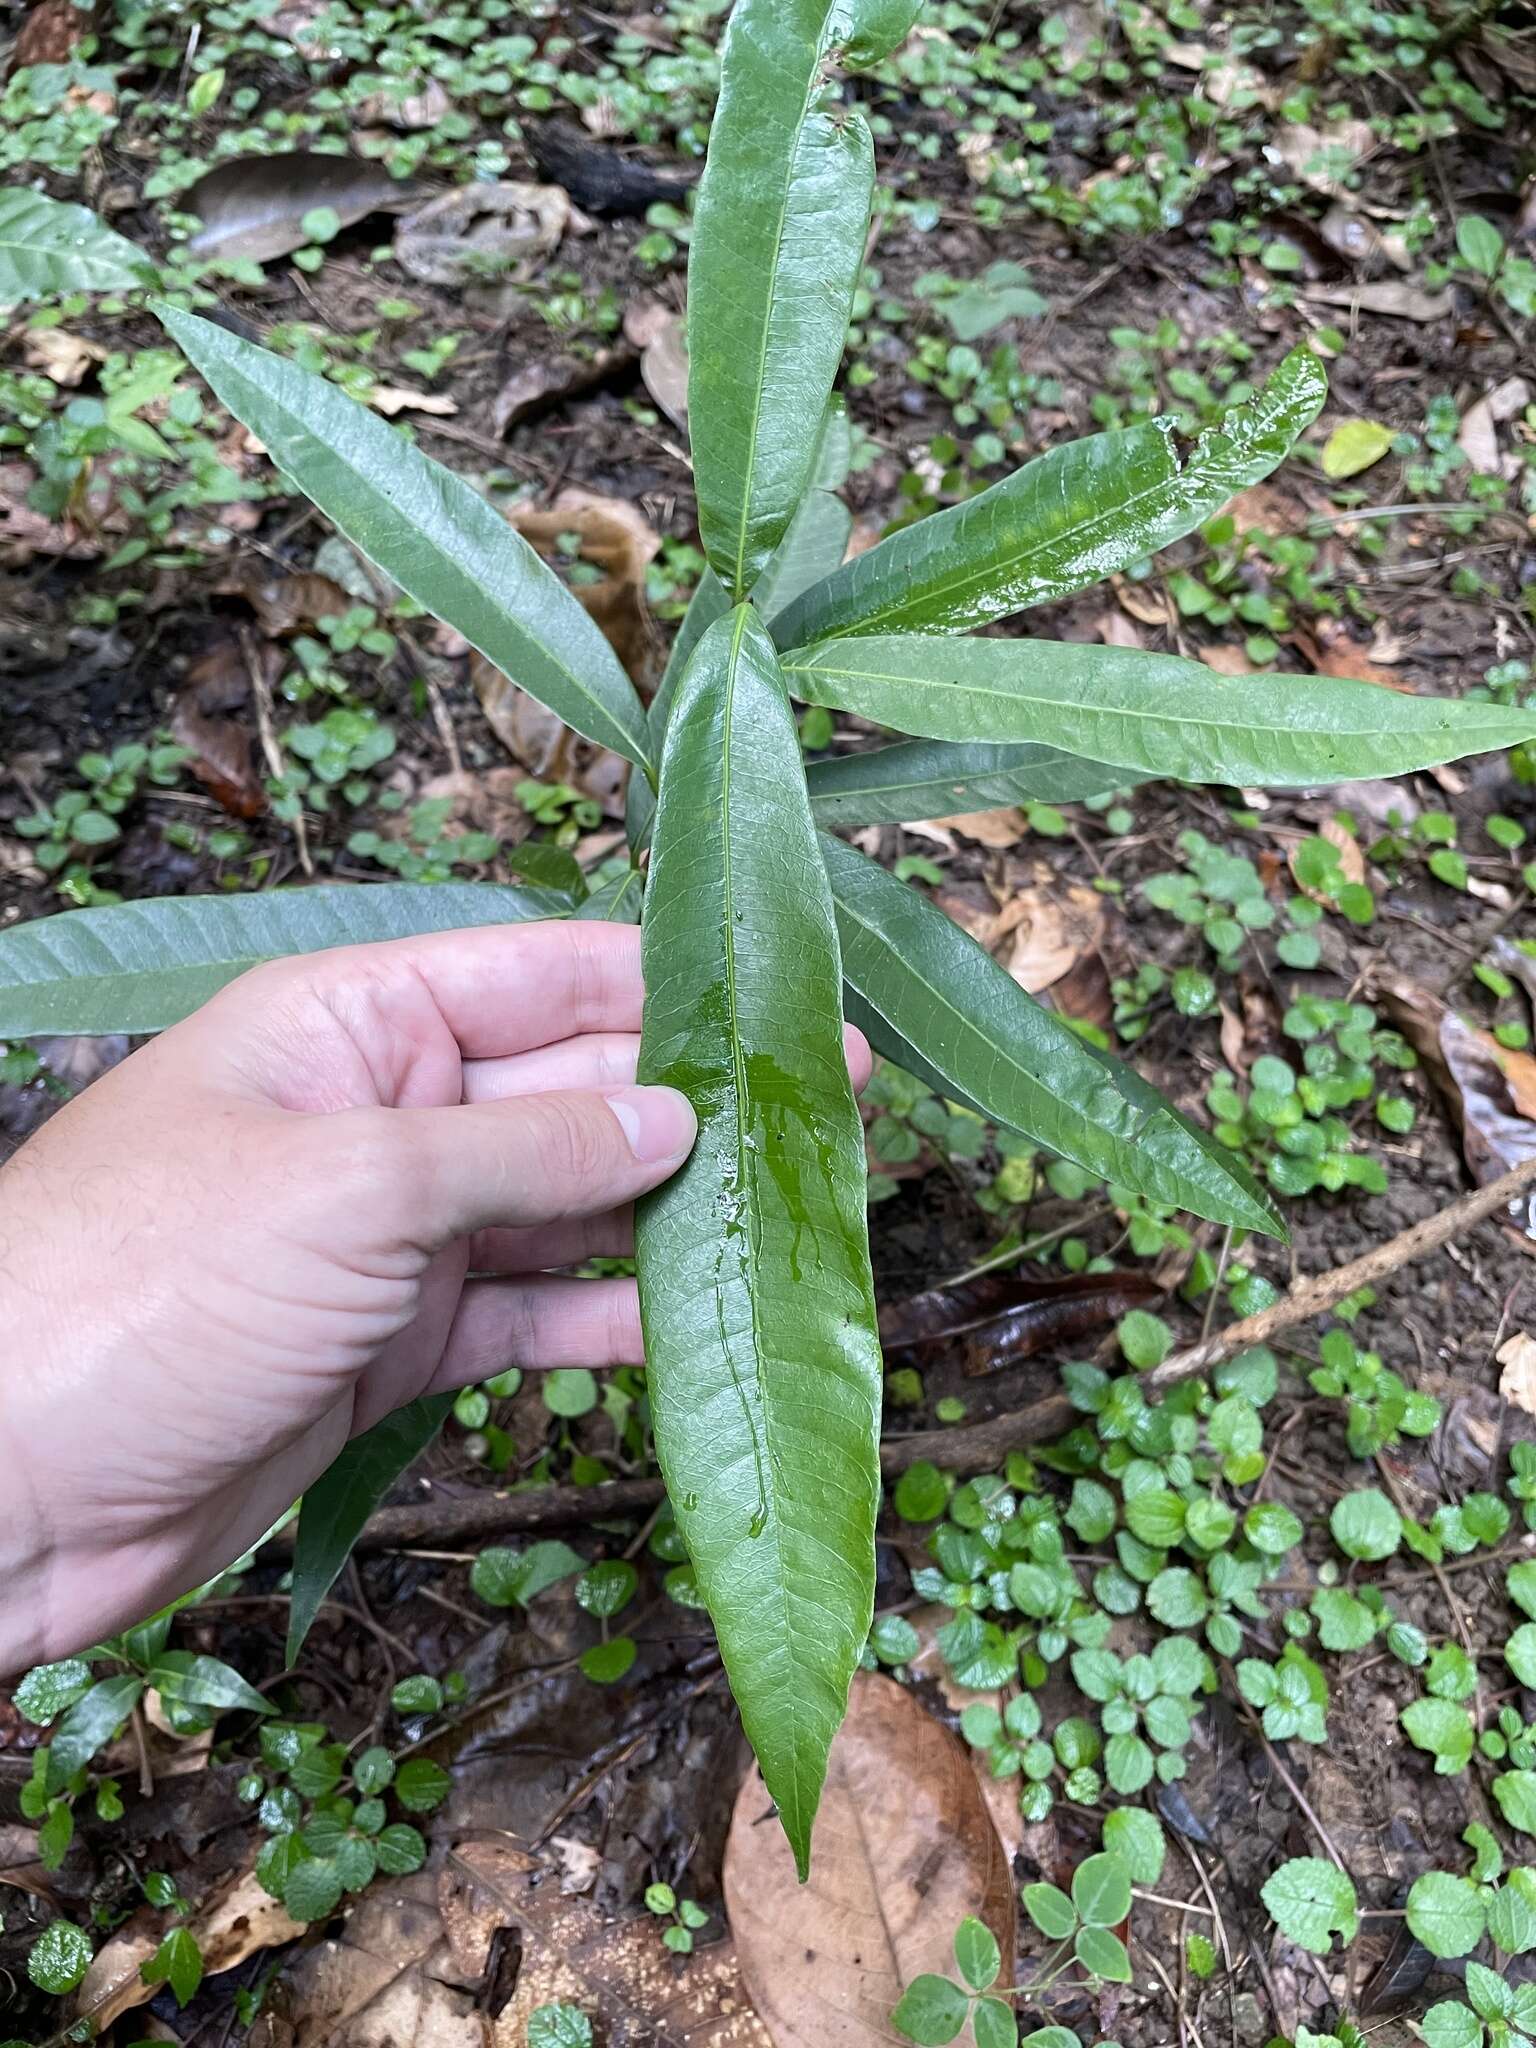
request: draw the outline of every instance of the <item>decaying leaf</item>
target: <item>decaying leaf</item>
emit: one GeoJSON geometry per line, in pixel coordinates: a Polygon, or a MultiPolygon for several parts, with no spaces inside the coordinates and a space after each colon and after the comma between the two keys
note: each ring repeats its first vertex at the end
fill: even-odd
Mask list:
{"type": "MultiPolygon", "coordinates": [[[[1324,818],[1318,829],[1319,836],[1335,848],[1339,856],[1339,865],[1345,880],[1353,884],[1363,884],[1366,880],[1366,861],[1358,839],[1332,815],[1324,818]]],[[[1294,844],[1289,854],[1289,865],[1300,889],[1314,901],[1326,903],[1329,899],[1324,893],[1309,888],[1301,881],[1297,871],[1301,847],[1294,844]]]]}
{"type": "Polygon", "coordinates": [[[247,565],[214,585],[217,594],[243,597],[252,608],[264,633],[279,639],[305,629],[326,618],[343,616],[350,607],[352,596],[328,575],[312,571],[286,575],[263,572],[258,565],[247,565]]]}
{"type": "Polygon", "coordinates": [[[493,403],[492,420],[495,433],[504,435],[516,425],[564,401],[594,389],[628,368],[637,360],[629,348],[599,348],[586,355],[565,353],[539,356],[520,367],[501,389],[493,403]]]}
{"type": "MultiPolygon", "coordinates": [[[[185,1924],[202,1953],[206,1976],[229,1970],[253,1954],[297,1939],[305,1930],[258,1882],[252,1869],[234,1872],[201,1901],[185,1924]]],[[[120,2016],[154,1997],[156,1988],[143,1983],[139,1967],[153,1955],[171,1924],[168,1916],[145,1906],[133,1915],[99,1951],[75,1995],[74,2011],[81,2017],[88,2016],[102,2032],[120,2016]]]]}
{"type": "Polygon", "coordinates": [[[894,2038],[889,2017],[906,1984],[921,1973],[951,1971],[953,1931],[963,1917],[974,1914],[990,1927],[1006,1959],[1014,1955],[1014,1902],[1011,1873],[964,1747],[907,1691],[881,1675],[861,1674],[854,1681],[847,1720],[832,1747],[809,1882],[797,1885],[793,1858],[757,1772],[749,1774],[738,1797],[726,1850],[723,1878],[728,1912],[747,1990],[776,2048],[885,2048],[894,2038]]]}
{"type": "Polygon", "coordinates": [[[345,228],[379,212],[399,210],[419,198],[419,187],[392,178],[382,165],[345,156],[301,150],[273,156],[236,158],[209,171],[191,187],[181,203],[203,223],[187,245],[189,253],[203,261],[230,260],[271,261],[300,248],[312,239],[304,224],[305,216],[324,208],[335,214],[345,228]]]}
{"type": "MultiPolygon", "coordinates": [[[[743,1984],[735,1943],[702,1936],[686,1967],[679,1969],[660,1940],[660,1929],[649,1914],[611,1920],[587,1900],[566,1892],[557,1876],[506,1839],[470,1839],[450,1849],[440,1876],[438,1895],[447,1954],[427,1967],[449,1979],[481,1987],[487,2048],[525,2048],[529,2015],[543,2004],[573,2003],[593,2018],[595,2036],[609,2048],[769,2048],[770,2037],[755,2013],[743,1984]],[[497,1978],[499,1957],[511,1953],[516,1969],[497,1978]]],[[[348,2048],[385,2047],[381,2037],[347,2032],[348,2048]]],[[[441,2048],[458,2048],[445,2034],[441,2048]]]]}
{"type": "Polygon", "coordinates": [[[1449,290],[1432,294],[1402,280],[1385,280],[1342,287],[1307,285],[1301,288],[1305,299],[1327,305],[1344,307],[1355,311],[1405,319],[1421,324],[1429,324],[1449,315],[1454,310],[1454,300],[1449,290]]]}
{"type": "Polygon", "coordinates": [[[688,364],[685,323],[682,315],[673,315],[656,332],[644,346],[641,359],[641,374],[647,390],[657,405],[679,428],[687,429],[688,364]]]}
{"type": "Polygon", "coordinates": [[[554,249],[567,229],[571,212],[569,196],[560,187],[515,181],[475,184],[443,194],[400,221],[395,238],[394,257],[409,274],[425,282],[447,286],[489,282],[521,269],[554,249]]]}
{"type": "Polygon", "coordinates": [[[1000,849],[1014,846],[1027,833],[1028,823],[1023,811],[1011,806],[987,811],[936,818],[927,822],[991,848],[1000,849]]]}
{"type": "Polygon", "coordinates": [[[1107,921],[1106,898],[1084,884],[1034,886],[1013,899],[1023,912],[1017,917],[1003,964],[1024,989],[1037,995],[1058,985],[1081,960],[1096,952],[1103,940],[1107,921]]]}
{"type": "Polygon", "coordinates": [[[1284,126],[1276,133],[1274,149],[1297,178],[1312,189],[1333,196],[1343,190],[1349,172],[1375,145],[1376,137],[1369,121],[1348,117],[1322,129],[1299,123],[1284,126]]]}
{"type": "Polygon", "coordinates": [[[103,361],[108,351],[100,345],[59,328],[28,329],[23,342],[24,360],[29,368],[39,371],[61,388],[73,388],[79,385],[92,365],[103,361]]]}
{"type": "Polygon", "coordinates": [[[445,393],[432,393],[380,383],[369,392],[367,402],[376,411],[388,417],[394,417],[405,411],[414,411],[437,416],[449,416],[458,413],[458,403],[445,393]]]}
{"type": "Polygon", "coordinates": [[[880,1332],[888,1363],[908,1359],[920,1362],[938,1352],[957,1352],[968,1377],[1000,1371],[1047,1350],[1067,1354],[1131,1310],[1161,1293],[1159,1283],[1149,1274],[1114,1271],[1043,1279],[1006,1272],[990,1273],[962,1286],[931,1290],[879,1308],[880,1332]]]}
{"type": "MultiPolygon", "coordinates": [[[[1491,1035],[1476,1029],[1426,989],[1400,978],[1381,979],[1379,989],[1395,1020],[1446,1097],[1461,1127],[1464,1156],[1476,1182],[1484,1185],[1536,1155],[1536,1058],[1500,1047],[1491,1035]]],[[[1536,1189],[1520,1197],[1519,1217],[1526,1236],[1536,1240],[1536,1189]]]]}
{"type": "Polygon", "coordinates": [[[1536,1417],[1536,1338],[1526,1332],[1516,1332],[1497,1350],[1496,1358],[1501,1367],[1498,1391],[1501,1399],[1536,1417]]]}
{"type": "Polygon", "coordinates": [[[643,693],[651,688],[655,635],[645,598],[645,570],[659,549],[660,538],[634,503],[572,488],[562,491],[548,506],[518,506],[510,514],[511,523],[546,560],[560,561],[565,552],[564,543],[573,542],[579,561],[602,572],[599,580],[574,583],[574,593],[598,625],[643,693]]]}
{"type": "MultiPolygon", "coordinates": [[[[190,665],[173,707],[169,729],[173,740],[190,750],[189,769],[230,815],[249,820],[265,811],[268,799],[256,766],[253,725],[247,719],[251,695],[251,681],[241,649],[232,639],[217,643],[190,665]]],[[[275,655],[275,649],[261,649],[256,659],[275,655]]],[[[280,656],[271,662],[273,672],[281,667],[280,656]]]]}

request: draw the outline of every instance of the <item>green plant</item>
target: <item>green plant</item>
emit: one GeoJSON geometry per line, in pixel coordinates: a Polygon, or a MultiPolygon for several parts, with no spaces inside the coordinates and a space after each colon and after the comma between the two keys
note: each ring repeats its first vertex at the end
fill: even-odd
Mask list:
{"type": "MultiPolygon", "coordinates": [[[[803,1871],[827,1753],[871,1622],[881,1372],[866,1236],[864,1138],[841,1052],[844,1013],[937,1093],[1143,1199],[1246,1229],[1281,1230],[1280,1218],[1243,1163],[1043,1008],[926,899],[825,829],[1105,792],[1150,775],[1255,787],[1388,775],[1532,737],[1536,715],[1487,702],[1438,702],[1322,677],[1228,679],[1180,658],[968,633],[1132,565],[1200,525],[1279,463],[1325,397],[1320,362],[1301,351],[1189,445],[1164,418],[1056,448],[983,492],[840,564],[844,526],[824,521],[817,451],[843,431],[829,402],[859,278],[875,172],[869,125],[831,79],[832,60],[872,63],[906,34],[920,0],[739,0],[724,39],[721,90],[689,248],[689,414],[705,573],[649,712],[586,612],[485,498],[320,374],[165,302],[165,328],[283,471],[387,575],[580,734],[632,762],[629,825],[636,869],[646,844],[644,1080],[682,1085],[702,1113],[690,1165],[642,1209],[636,1237],[657,1455],[745,1723],[803,1871]],[[804,766],[790,697],[912,735],[909,742],[804,766]]],[[[0,1031],[154,1028],[246,963],[330,940],[576,910],[574,892],[408,884],[146,905],[111,911],[0,936],[0,1031]]],[[[297,1636],[371,1499],[442,1421],[431,1402],[359,1440],[304,1504],[295,1569],[297,1636]]],[[[1097,1426],[1157,1437],[1116,1386],[1099,1403],[1097,1426]]],[[[1271,1541],[1275,1514],[1247,1517],[1271,1541]]]]}
{"type": "Polygon", "coordinates": [[[669,1922],[662,1931],[663,1944],[673,1953],[687,1955],[693,1951],[695,1933],[708,1924],[709,1914],[694,1901],[686,1898],[679,1900],[672,1886],[658,1882],[647,1887],[645,1898],[646,1909],[659,1919],[669,1922]]]}

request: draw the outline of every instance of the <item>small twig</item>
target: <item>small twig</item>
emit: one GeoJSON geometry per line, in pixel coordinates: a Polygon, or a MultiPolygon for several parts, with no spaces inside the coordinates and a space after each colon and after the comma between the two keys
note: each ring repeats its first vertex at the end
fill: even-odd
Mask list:
{"type": "MultiPolygon", "coordinates": [[[[252,690],[263,757],[275,782],[282,783],[285,772],[282,754],[275,730],[270,687],[252,630],[247,627],[240,630],[239,639],[252,690]]],[[[313,879],[315,869],[308,845],[307,831],[301,804],[296,807],[293,828],[296,848],[302,869],[307,878],[313,879]]]]}
{"type": "Polygon", "coordinates": [[[141,1701],[136,1701],[130,1717],[133,1736],[138,1759],[139,1789],[141,1796],[147,1799],[153,1796],[155,1789],[155,1782],[149,1754],[144,1710],[141,1701]]]}

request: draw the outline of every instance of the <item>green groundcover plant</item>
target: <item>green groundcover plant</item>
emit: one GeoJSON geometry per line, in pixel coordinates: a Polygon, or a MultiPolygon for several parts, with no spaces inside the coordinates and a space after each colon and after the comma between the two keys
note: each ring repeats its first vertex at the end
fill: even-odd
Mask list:
{"type": "MultiPolygon", "coordinates": [[[[875,173],[870,128],[835,72],[874,62],[906,36],[921,0],[738,0],[725,36],[721,93],[698,197],[689,276],[689,412],[705,570],[649,708],[585,611],[483,496],[331,384],[175,304],[154,310],[224,405],[262,441],[280,470],[380,569],[576,731],[630,761],[632,875],[597,891],[401,884],[136,903],[53,916],[0,937],[0,1036],[162,1029],[257,960],[335,944],[554,915],[643,919],[647,992],[640,1079],[682,1087],[700,1112],[699,1144],[686,1170],[642,1206],[636,1239],[657,1453],[746,1727],[804,1873],[826,1760],[872,1618],[881,1366],[867,1241],[863,1136],[841,1049],[844,1017],[936,1092],[1128,1191],[1239,1228],[1283,1232],[1269,1198],[1240,1160],[1040,1006],[931,902],[838,838],[834,830],[1025,802],[1079,800],[1155,776],[1238,786],[1305,786],[1396,774],[1536,737],[1536,716],[1492,703],[1423,699],[1324,676],[1222,676],[1198,663],[1144,652],[972,633],[1134,565],[1197,528],[1276,466],[1322,408],[1325,374],[1304,349],[1192,444],[1161,418],[1052,449],[978,496],[918,521],[845,563],[850,518],[831,490],[847,470],[847,423],[832,396],[864,250],[875,173]],[[857,715],[906,739],[805,767],[791,700],[857,715]]],[[[418,1403],[357,1441],[304,1501],[295,1568],[294,1647],[373,1503],[437,1428],[446,1403],[418,1403]]],[[[142,283],[145,259],[82,213],[23,193],[0,220],[0,297],[142,283]]]]}

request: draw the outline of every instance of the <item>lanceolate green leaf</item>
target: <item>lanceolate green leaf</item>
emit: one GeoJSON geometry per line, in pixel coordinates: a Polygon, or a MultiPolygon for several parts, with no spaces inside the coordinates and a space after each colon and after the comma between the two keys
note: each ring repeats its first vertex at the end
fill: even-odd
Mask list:
{"type": "MultiPolygon", "coordinates": [[[[693,650],[706,629],[730,610],[730,601],[713,570],[706,566],[676,633],[668,662],[648,709],[647,720],[653,758],[660,759],[673,700],[693,650]]],[[[627,792],[626,830],[630,846],[638,850],[648,839],[655,808],[655,791],[645,774],[631,774],[627,792]]]]}
{"type": "Polygon", "coordinates": [[[145,253],[109,229],[84,207],[56,201],[36,191],[20,189],[0,193],[0,307],[75,291],[124,291],[153,282],[154,267],[145,253]]]}
{"type": "Polygon", "coordinates": [[[712,627],[695,654],[669,727],[645,912],[646,1003],[640,1079],[682,1087],[700,1114],[700,1138],[684,1171],[640,1207],[637,1256],[657,1453],[744,1722],[803,1873],[830,1742],[841,1720],[872,1612],[881,1369],[865,1230],[863,1137],[842,1051],[837,929],[805,793],[797,735],[770,640],[747,606],[712,627]]]}
{"type": "Polygon", "coordinates": [[[867,229],[874,176],[873,142],[863,114],[840,106],[824,80],[834,36],[848,37],[848,18],[865,11],[847,0],[737,0],[723,43],[721,91],[697,203],[689,270],[689,412],[701,534],[711,565],[734,597],[751,590],[806,493],[828,396],[841,358],[867,229]]]}
{"type": "Polygon", "coordinates": [[[767,622],[805,590],[832,573],[843,560],[852,530],[852,514],[835,494],[847,478],[851,464],[852,436],[845,406],[840,398],[834,398],[828,409],[808,490],[755,587],[752,600],[767,622]]]}
{"type": "Polygon", "coordinates": [[[436,1435],[452,1405],[452,1395],[416,1399],[352,1440],[302,1499],[294,1556],[286,1659],[292,1666],[326,1595],[341,1570],[359,1533],[379,1500],[436,1435]]]}
{"type": "Polygon", "coordinates": [[[651,761],[644,709],[601,631],[538,555],[469,483],[412,447],[397,429],[322,378],[193,315],[161,305],[158,316],[225,406],[257,435],[281,470],[385,573],[575,731],[643,766],[651,761]]]}
{"type": "Polygon", "coordinates": [[[1194,661],[1125,649],[1039,641],[912,635],[845,638],[784,658],[790,688],[808,702],[828,705],[910,733],[946,741],[1036,742],[1152,776],[1244,786],[1301,786],[1400,774],[1536,736],[1536,712],[1491,703],[1414,697],[1365,683],[1329,677],[1276,674],[1229,677],[1194,661]]]}
{"type": "Polygon", "coordinates": [[[1213,517],[1233,495],[1271,473],[1321,408],[1327,389],[1322,365],[1306,350],[1288,356],[1258,395],[1184,451],[1168,419],[1066,443],[978,496],[908,527],[848,563],[803,596],[774,623],[780,647],[806,646],[833,634],[882,633],[902,629],[964,630],[1080,589],[1161,549],[1213,517]]]}
{"type": "Polygon", "coordinates": [[[849,1000],[846,1012],[884,1053],[946,1095],[1035,1140],[1110,1182],[1216,1221],[1285,1234],[1268,1199],[1240,1161],[1182,1116],[1131,1069],[1086,1045],[1063,1021],[1037,1004],[961,928],[915,891],[841,841],[824,834],[822,848],[833,889],[849,1000]]]}
{"type": "Polygon", "coordinates": [[[631,923],[640,922],[645,877],[638,868],[631,867],[591,892],[573,913],[578,920],[596,920],[631,923]]]}
{"type": "Polygon", "coordinates": [[[1074,802],[1136,784],[1145,778],[1137,772],[1080,758],[1049,746],[972,744],[914,741],[813,763],[806,772],[814,816],[822,826],[898,822],[967,813],[1024,802],[1074,802]]]}
{"type": "Polygon", "coordinates": [[[193,1011],[233,978],[266,959],[422,933],[570,914],[570,899],[554,891],[470,884],[382,884],[375,886],[327,886],[226,897],[160,898],[53,915],[0,933],[0,1039],[51,1034],[151,1033],[167,1027],[193,1011]]]}

